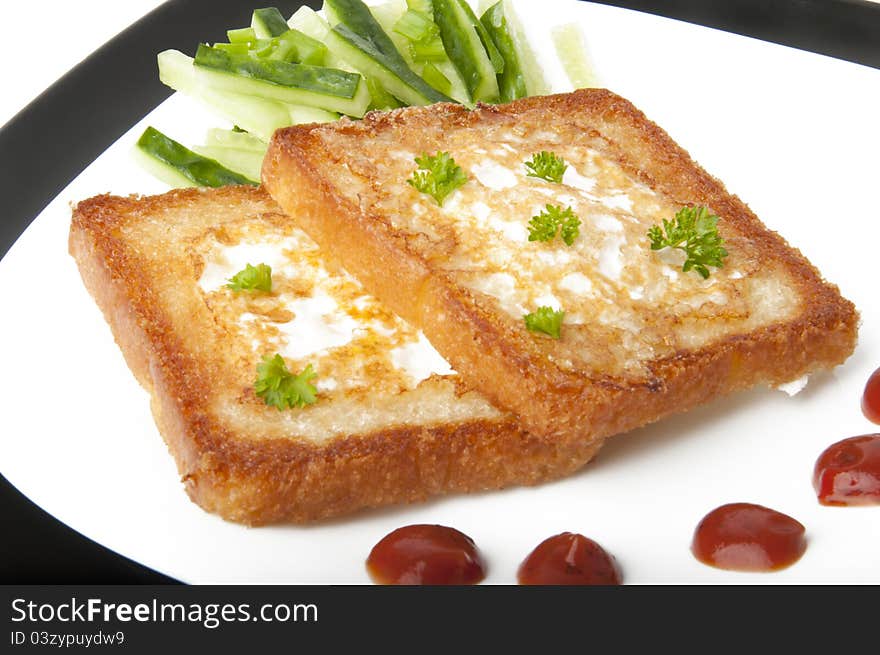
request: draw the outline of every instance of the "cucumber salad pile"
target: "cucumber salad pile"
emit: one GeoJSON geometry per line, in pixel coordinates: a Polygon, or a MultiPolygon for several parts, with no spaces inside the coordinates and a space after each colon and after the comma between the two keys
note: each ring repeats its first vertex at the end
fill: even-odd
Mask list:
{"type": "MultiPolygon", "coordinates": [[[[549,92],[549,87],[510,0],[481,0],[478,15],[466,0],[390,0],[369,6],[360,0],[325,0],[320,14],[304,6],[287,19],[274,7],[255,9],[250,26],[227,31],[228,42],[198,45],[194,58],[174,49],[158,54],[159,77],[164,84],[199,101],[215,114],[233,124],[233,129],[208,129],[202,145],[185,146],[150,126],[138,140],[134,155],[149,172],[174,187],[259,183],[261,163],[274,130],[294,124],[335,121],[343,115],[360,119],[367,111],[454,101],[472,107],[478,102],[497,103],[549,92]]],[[[573,88],[595,85],[578,25],[570,24],[553,29],[552,40],[573,88]]]]}

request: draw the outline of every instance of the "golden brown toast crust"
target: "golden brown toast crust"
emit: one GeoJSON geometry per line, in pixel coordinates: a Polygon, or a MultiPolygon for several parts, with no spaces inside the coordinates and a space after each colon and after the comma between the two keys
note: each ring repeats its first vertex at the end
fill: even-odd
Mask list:
{"type": "MultiPolygon", "coordinates": [[[[368,114],[362,121],[286,128],[276,132],[264,163],[263,181],[272,196],[333,259],[358,278],[370,292],[423,331],[465,380],[498,406],[518,414],[529,430],[564,439],[599,439],[628,430],[725,394],[760,383],[779,384],[842,363],[855,347],[858,317],[854,307],[796,250],[762,224],[748,207],[705,171],[663,131],[626,100],[604,89],[585,89],[569,94],[528,98],[501,106],[478,106],[473,112],[452,103],[368,114]],[[332,183],[328,172],[344,178],[344,173],[328,170],[351,157],[378,158],[389,155],[369,146],[378,137],[395,136],[395,140],[428,152],[444,149],[444,135],[465,128],[502,123],[513,125],[518,120],[554,127],[559,120],[598,134],[616,156],[619,165],[642,184],[682,203],[708,206],[721,217],[719,230],[747,236],[749,246],[762,260],[780,268],[801,299],[798,314],[743,333],[727,335],[699,348],[683,348],[647,363],[648,375],[639,377],[563,368],[552,363],[533,336],[482,304],[436,263],[414,236],[396,228],[391,217],[371,209],[370,202],[332,183]],[[336,146],[351,146],[342,153],[329,150],[323,137],[332,133],[336,146]]],[[[362,180],[367,198],[383,180],[362,180]]]]}
{"type": "Polygon", "coordinates": [[[233,430],[208,408],[212,388],[217,386],[218,360],[183,346],[182,336],[189,326],[181,325],[179,308],[168,308],[159,298],[156,267],[163,264],[163,254],[130,238],[127,228],[145,220],[168,220],[168,239],[175,239],[174,219],[208,201],[213,211],[278,212],[277,208],[264,191],[242,186],[214,190],[186,189],[151,197],[99,196],[79,203],[73,213],[69,244],[86,286],[102,310],[131,370],[151,395],[154,418],[174,458],[188,494],[199,505],[232,521],[256,524],[284,521],[302,522],[340,515],[362,508],[421,500],[439,494],[495,489],[514,484],[534,484],[571,473],[589,461],[600,445],[581,440],[549,441],[523,431],[510,415],[426,425],[393,425],[364,434],[336,437],[320,444],[294,437],[256,439],[233,430]]]}

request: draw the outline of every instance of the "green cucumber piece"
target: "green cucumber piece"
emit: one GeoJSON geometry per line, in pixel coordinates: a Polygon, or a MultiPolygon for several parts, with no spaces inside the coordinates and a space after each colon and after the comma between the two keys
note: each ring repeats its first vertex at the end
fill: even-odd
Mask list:
{"type": "Polygon", "coordinates": [[[413,10],[408,10],[393,24],[393,31],[407,38],[412,41],[430,41],[440,33],[433,20],[433,15],[428,14],[413,10]]]}
{"type": "Polygon", "coordinates": [[[327,46],[335,47],[350,64],[366,75],[376,78],[386,90],[400,100],[411,105],[422,105],[452,100],[431,87],[409,67],[389,36],[384,31],[364,3],[359,0],[324,0],[324,10],[331,22],[338,21],[327,34],[327,46]]]}
{"type": "Polygon", "coordinates": [[[259,58],[265,58],[271,55],[275,50],[278,44],[278,40],[271,38],[259,38],[252,46],[249,53],[259,58]]]}
{"type": "Polygon", "coordinates": [[[227,38],[230,43],[253,43],[258,39],[255,30],[251,27],[245,27],[247,28],[232,29],[227,31],[227,38]]]}
{"type": "Polygon", "coordinates": [[[581,28],[576,22],[556,27],[552,30],[551,35],[558,57],[568,77],[574,88],[583,88],[599,86],[598,80],[591,62],[581,28]]]}
{"type": "Polygon", "coordinates": [[[151,172],[160,172],[160,179],[167,181],[174,180],[173,186],[203,186],[216,187],[237,184],[247,184],[256,186],[258,183],[252,179],[228,169],[215,160],[199,155],[150,126],[144,132],[136,143],[136,151],[147,157],[139,161],[145,164],[154,163],[151,172]]]}
{"type": "Polygon", "coordinates": [[[266,151],[260,152],[252,150],[228,147],[203,145],[205,146],[192,146],[191,150],[197,154],[215,161],[224,167],[249,179],[260,180],[262,164],[266,151]]]}
{"type": "MultiPolygon", "coordinates": [[[[327,51],[325,64],[330,67],[357,72],[354,67],[344,59],[344,52],[339,49],[336,43],[327,38],[331,29],[324,19],[307,6],[302,6],[291,17],[288,24],[293,28],[326,45],[327,51]]],[[[379,81],[368,75],[361,72],[365,79],[371,98],[370,109],[387,109],[400,107],[401,104],[396,98],[386,91],[379,81]]]]}
{"type": "Polygon", "coordinates": [[[402,16],[407,10],[407,6],[405,0],[388,0],[377,4],[371,4],[368,8],[370,12],[385,32],[397,45],[397,41],[394,37],[393,26],[402,16]]]}
{"type": "Polygon", "coordinates": [[[318,40],[296,29],[290,29],[276,39],[278,44],[269,58],[292,62],[320,66],[325,65],[328,51],[326,46],[318,40]]]}
{"type": "Polygon", "coordinates": [[[413,42],[411,46],[414,57],[417,62],[429,62],[427,61],[437,62],[449,60],[441,39],[438,35],[436,38],[423,42],[419,41],[413,42]]]}
{"type": "Polygon", "coordinates": [[[233,56],[201,43],[194,60],[195,67],[203,75],[205,83],[219,90],[251,95],[293,104],[301,104],[339,112],[361,118],[370,102],[369,90],[360,75],[336,69],[272,60],[258,60],[248,57],[233,56]]]}
{"type": "Polygon", "coordinates": [[[498,75],[498,82],[501,102],[508,102],[528,95],[525,80],[520,63],[517,49],[506,18],[503,3],[499,1],[485,12],[481,17],[481,21],[504,59],[505,64],[503,72],[498,75]]]}
{"type": "Polygon", "coordinates": [[[370,12],[382,29],[391,40],[409,67],[417,74],[421,74],[419,63],[415,59],[413,50],[411,46],[411,41],[394,30],[395,25],[407,10],[405,0],[388,0],[390,1],[369,7],[370,12]]]}
{"type": "Polygon", "coordinates": [[[431,62],[427,62],[424,66],[422,76],[431,86],[439,91],[448,95],[452,92],[452,84],[448,78],[431,62]]]}
{"type": "Polygon", "coordinates": [[[157,56],[160,80],[166,85],[199,101],[209,107],[213,112],[263,140],[268,142],[275,130],[291,124],[289,108],[283,103],[252,96],[215,90],[202,82],[202,71],[193,65],[193,59],[181,52],[174,50],[165,50],[157,56]]]}
{"type": "Polygon", "coordinates": [[[421,12],[433,18],[433,6],[431,0],[391,0],[386,3],[370,7],[370,11],[401,52],[411,69],[421,76],[431,86],[458,102],[473,107],[470,95],[458,71],[448,57],[438,32],[436,39],[423,46],[411,42],[394,31],[394,25],[407,9],[421,12]],[[435,76],[434,80],[442,85],[438,86],[426,77],[432,75],[432,71],[424,73],[428,63],[432,64],[452,86],[448,92],[444,90],[445,86],[435,76]],[[439,54],[438,46],[442,51],[442,58],[439,54]]]}
{"type": "Polygon", "coordinates": [[[472,101],[496,102],[500,99],[495,67],[476,28],[476,24],[482,25],[474,16],[468,5],[458,0],[433,0],[434,20],[439,28],[442,41],[447,54],[462,78],[472,101]]]}
{"type": "Polygon", "coordinates": [[[406,4],[408,9],[423,12],[428,14],[432,14],[433,10],[433,4],[432,0],[406,0],[406,4]]]}
{"type": "Polygon", "coordinates": [[[287,105],[289,113],[291,125],[310,123],[319,123],[332,122],[339,119],[339,114],[312,107],[293,105],[287,105]]]}
{"type": "MultiPolygon", "coordinates": [[[[487,9],[481,20],[495,40],[505,59],[505,65],[509,57],[514,58],[505,51],[510,46],[515,54],[516,64],[525,86],[526,96],[543,95],[549,93],[550,89],[534,51],[531,46],[521,22],[512,2],[508,0],[501,0],[487,9]],[[498,44],[499,40],[510,44],[504,48],[498,44]]],[[[499,85],[505,84],[503,72],[499,78],[499,85]]]]}
{"type": "Polygon", "coordinates": [[[228,43],[218,42],[213,44],[214,48],[233,54],[240,55],[247,55],[250,49],[248,43],[228,43]]]}
{"type": "Polygon", "coordinates": [[[295,12],[288,21],[289,28],[296,29],[322,42],[326,33],[329,29],[327,22],[312,9],[307,6],[302,6],[295,12]]]}
{"type": "Polygon", "coordinates": [[[249,150],[257,152],[265,153],[267,146],[266,142],[251,134],[245,131],[230,130],[219,128],[211,128],[206,131],[205,140],[205,145],[213,147],[232,148],[243,150],[249,150]]]}
{"type": "Polygon", "coordinates": [[[457,0],[459,5],[468,18],[473,24],[482,44],[497,75],[503,73],[504,63],[502,55],[493,42],[484,26],[478,19],[473,10],[466,0],[457,0]]]}
{"type": "Polygon", "coordinates": [[[256,9],[253,12],[251,25],[255,33],[258,38],[270,38],[279,36],[289,29],[287,22],[279,10],[275,7],[270,7],[266,8],[256,9]]]}

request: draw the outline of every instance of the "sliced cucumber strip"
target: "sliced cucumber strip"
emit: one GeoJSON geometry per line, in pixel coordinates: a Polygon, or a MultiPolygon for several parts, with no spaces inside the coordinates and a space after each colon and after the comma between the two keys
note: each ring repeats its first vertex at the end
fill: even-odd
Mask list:
{"type": "Polygon", "coordinates": [[[249,52],[249,43],[228,43],[218,42],[213,44],[213,47],[217,49],[222,50],[231,54],[242,55],[247,55],[249,52]]]}
{"type": "Polygon", "coordinates": [[[251,25],[255,33],[258,38],[269,38],[279,36],[289,29],[287,22],[279,10],[274,7],[254,9],[251,25]]]}
{"type": "Polygon", "coordinates": [[[203,83],[201,71],[193,65],[193,59],[176,50],[166,50],[157,56],[160,79],[164,84],[193,98],[208,106],[213,112],[263,140],[268,142],[275,130],[291,124],[290,112],[287,106],[282,103],[253,96],[216,90],[203,83]]]}
{"type": "Polygon", "coordinates": [[[406,4],[409,9],[423,12],[428,14],[432,14],[433,10],[433,4],[432,0],[406,0],[406,4]]]}
{"type": "Polygon", "coordinates": [[[425,62],[429,61],[436,62],[444,61],[448,59],[446,52],[441,39],[438,35],[437,37],[426,41],[416,41],[412,42],[411,46],[414,56],[415,62],[425,62]]]}
{"type": "Polygon", "coordinates": [[[506,27],[516,53],[521,75],[525,83],[526,92],[527,96],[544,95],[550,93],[550,88],[537,57],[528,39],[521,21],[511,0],[501,0],[500,7],[506,27]]]}
{"type": "Polygon", "coordinates": [[[502,55],[495,45],[482,23],[478,20],[473,10],[466,0],[457,0],[459,5],[468,18],[473,24],[475,29],[497,75],[503,73],[504,63],[502,55]]]}
{"type": "Polygon", "coordinates": [[[190,149],[197,154],[215,161],[226,168],[251,180],[259,180],[261,176],[261,168],[265,153],[252,150],[218,146],[194,146],[190,149]]]}
{"type": "Polygon", "coordinates": [[[207,146],[213,146],[225,148],[234,148],[242,150],[248,150],[265,153],[267,147],[267,143],[247,132],[243,131],[230,130],[219,128],[211,128],[206,131],[205,142],[207,146]]]}
{"type": "MultiPolygon", "coordinates": [[[[324,44],[328,50],[325,63],[327,66],[356,72],[355,68],[344,59],[344,52],[339,48],[337,43],[327,38],[331,28],[322,18],[309,7],[303,6],[294,13],[288,22],[292,29],[296,29],[324,44]]],[[[402,106],[396,98],[386,91],[380,82],[369,75],[360,72],[366,80],[371,99],[370,109],[388,109],[402,106]]]]}
{"type": "Polygon", "coordinates": [[[329,28],[327,22],[312,9],[307,6],[302,6],[292,15],[288,22],[290,28],[299,30],[315,39],[323,42],[324,37],[329,28]]]}
{"type": "Polygon", "coordinates": [[[230,43],[253,43],[258,39],[255,31],[251,26],[246,28],[232,29],[227,31],[227,38],[230,43]]]}
{"type": "Polygon", "coordinates": [[[551,35],[557,54],[570,81],[575,88],[595,87],[599,85],[598,80],[591,62],[581,28],[578,24],[572,23],[556,27],[552,30],[551,35]]]}
{"type": "Polygon", "coordinates": [[[405,103],[412,105],[422,105],[452,100],[431,87],[409,67],[389,36],[384,31],[364,3],[359,0],[324,0],[324,11],[332,21],[340,21],[327,33],[327,43],[336,47],[344,59],[361,72],[380,81],[386,90],[405,103]]]}
{"type": "Polygon", "coordinates": [[[289,113],[291,125],[309,123],[317,123],[332,122],[339,119],[339,114],[316,108],[307,106],[287,105],[289,113]]]}
{"type": "Polygon", "coordinates": [[[267,38],[259,38],[252,46],[250,53],[259,58],[266,58],[274,52],[278,44],[277,39],[267,38]]]}
{"type": "Polygon", "coordinates": [[[405,0],[388,0],[377,4],[372,4],[368,7],[370,12],[388,36],[397,44],[397,41],[394,39],[393,26],[402,16],[406,12],[408,8],[405,0]]]}
{"type": "Polygon", "coordinates": [[[505,12],[504,3],[498,2],[487,10],[481,17],[481,21],[504,59],[505,64],[503,72],[497,76],[501,102],[508,102],[526,96],[528,92],[514,38],[509,27],[505,12]]]}
{"type": "Polygon", "coordinates": [[[193,63],[203,76],[205,83],[216,89],[261,97],[293,104],[303,104],[359,117],[363,116],[370,101],[369,90],[360,75],[341,70],[273,60],[258,60],[248,57],[233,56],[203,44],[199,48],[193,63]]]}
{"type": "Polygon", "coordinates": [[[439,91],[448,95],[452,92],[452,85],[449,79],[435,66],[431,62],[427,62],[424,66],[422,76],[431,86],[439,91]]]}
{"type": "Polygon", "coordinates": [[[320,66],[325,66],[328,52],[327,48],[322,42],[296,29],[290,29],[276,39],[277,44],[270,58],[291,62],[320,66]]]}
{"type": "Polygon", "coordinates": [[[431,15],[414,10],[408,10],[393,24],[393,31],[413,41],[429,41],[435,36],[439,36],[439,31],[431,15]]]}
{"type": "Polygon", "coordinates": [[[136,144],[136,150],[148,158],[139,160],[144,164],[153,160],[156,164],[150,172],[160,172],[160,178],[176,186],[205,186],[216,187],[234,184],[243,184],[258,185],[256,181],[226,168],[217,161],[195,153],[152,127],[148,126],[136,144]]]}
{"type": "Polygon", "coordinates": [[[434,20],[439,28],[442,41],[447,54],[464,81],[471,100],[487,102],[498,102],[499,92],[495,68],[476,29],[477,24],[482,25],[477,21],[468,5],[460,0],[433,0],[434,20]]]}
{"type": "Polygon", "coordinates": [[[415,73],[420,75],[420,67],[416,61],[410,40],[394,30],[394,26],[406,12],[407,8],[404,0],[388,0],[390,1],[369,7],[370,12],[383,30],[393,43],[407,64],[415,73]]]}

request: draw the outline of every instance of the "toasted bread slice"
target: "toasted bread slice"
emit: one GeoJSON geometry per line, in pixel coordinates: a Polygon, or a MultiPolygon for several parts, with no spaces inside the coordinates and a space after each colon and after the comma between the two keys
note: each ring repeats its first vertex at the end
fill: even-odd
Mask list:
{"type": "Polygon", "coordinates": [[[286,128],[276,132],[263,167],[264,184],[275,199],[331,257],[361,281],[366,289],[423,332],[463,378],[497,405],[519,415],[528,429],[551,437],[601,439],[756,383],[780,384],[841,363],[854,349],[858,318],[854,307],[797,251],[763,225],[752,212],[628,101],[604,89],[585,89],[569,94],[528,98],[505,105],[467,108],[446,104],[369,114],[363,121],[286,128]],[[720,217],[718,228],[729,256],[706,280],[695,271],[683,272],[684,253],[678,250],[651,251],[647,231],[687,205],[705,206],[720,217]],[[406,183],[416,169],[415,156],[446,150],[469,178],[441,204],[406,183]],[[580,234],[569,248],[559,237],[549,242],[529,241],[528,222],[548,204],[571,207],[581,221],[580,234]],[[544,305],[566,311],[560,340],[527,331],[522,316],[544,305]],[[554,152],[568,163],[561,185],[529,176],[524,163],[543,150],[554,152]]]}
{"type": "Polygon", "coordinates": [[[230,187],[216,190],[187,189],[152,197],[99,196],[79,203],[73,214],[69,245],[85,283],[102,310],[131,369],[152,397],[152,411],[193,501],[229,520],[252,524],[319,519],[373,506],[419,500],[435,494],[491,489],[513,484],[532,484],[577,470],[598,448],[586,440],[550,442],[524,432],[511,415],[499,411],[477,393],[463,389],[459,379],[419,333],[366,294],[353,277],[326,269],[314,243],[291,223],[260,188],[230,187]],[[254,391],[257,364],[277,351],[294,374],[311,363],[317,373],[317,403],[283,411],[266,404],[254,391]],[[271,293],[232,292],[224,284],[246,264],[268,263],[273,268],[271,293]]]}

